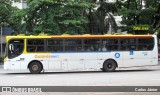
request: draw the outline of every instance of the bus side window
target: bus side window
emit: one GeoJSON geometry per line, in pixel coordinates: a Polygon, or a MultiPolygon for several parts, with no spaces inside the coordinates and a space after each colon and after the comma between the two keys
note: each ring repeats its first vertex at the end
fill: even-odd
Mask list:
{"type": "Polygon", "coordinates": [[[137,50],[136,46],[134,45],[129,45],[128,48],[128,50],[137,50]]]}
{"type": "Polygon", "coordinates": [[[94,51],[94,50],[93,46],[87,47],[89,46],[85,47],[85,51],[94,51]]]}
{"type": "Polygon", "coordinates": [[[153,49],[153,45],[149,45],[148,48],[148,50],[152,50],[153,49]]]}
{"type": "Polygon", "coordinates": [[[102,50],[103,51],[107,51],[107,49],[106,45],[103,45],[102,50]]]}
{"type": "Polygon", "coordinates": [[[31,46],[29,47],[28,47],[27,51],[30,52],[36,52],[37,48],[36,46],[31,46]]]}
{"type": "Polygon", "coordinates": [[[33,52],[36,52],[37,50],[37,46],[33,46],[33,52]]]}
{"type": "Polygon", "coordinates": [[[144,45],[143,48],[143,50],[148,50],[148,45],[144,45]]]}

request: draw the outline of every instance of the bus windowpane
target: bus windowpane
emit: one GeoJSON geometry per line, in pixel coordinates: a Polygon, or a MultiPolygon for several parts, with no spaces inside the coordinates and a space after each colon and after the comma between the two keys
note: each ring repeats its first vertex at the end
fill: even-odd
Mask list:
{"type": "Polygon", "coordinates": [[[101,49],[100,44],[100,39],[84,39],[84,51],[88,51],[87,52],[91,51],[91,52],[95,51],[99,51],[100,47],[101,49]]]}
{"type": "Polygon", "coordinates": [[[28,39],[27,42],[28,45],[44,45],[44,39],[28,39]]]}
{"type": "Polygon", "coordinates": [[[45,51],[44,46],[45,48],[44,39],[28,39],[27,42],[27,52],[44,52],[45,51]]]}
{"type": "Polygon", "coordinates": [[[61,39],[47,39],[47,52],[62,52],[63,50],[63,40],[61,39]]]}
{"type": "Polygon", "coordinates": [[[47,41],[47,45],[57,45],[55,46],[60,45],[58,46],[63,45],[63,40],[59,39],[48,39],[47,41]]]}
{"type": "Polygon", "coordinates": [[[102,43],[101,46],[102,44],[101,48],[102,46],[102,50],[103,52],[105,47],[105,51],[114,51],[119,50],[118,39],[102,39],[102,43]]]}
{"type": "Polygon", "coordinates": [[[66,53],[67,52],[75,52],[75,51],[79,52],[83,51],[82,43],[82,39],[65,39],[65,43],[64,44],[66,53]]]}
{"type": "Polygon", "coordinates": [[[145,50],[143,51],[148,50],[153,50],[154,44],[154,39],[152,38],[139,38],[138,41],[138,50],[145,50]]]}
{"type": "Polygon", "coordinates": [[[137,50],[137,39],[135,38],[129,38],[131,39],[127,38],[125,39],[120,39],[120,50],[125,51],[133,50],[137,50]]]}

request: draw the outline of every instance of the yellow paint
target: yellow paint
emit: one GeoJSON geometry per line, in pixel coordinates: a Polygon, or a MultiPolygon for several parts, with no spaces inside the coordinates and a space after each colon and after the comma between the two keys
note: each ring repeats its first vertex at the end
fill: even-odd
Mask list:
{"type": "Polygon", "coordinates": [[[49,55],[36,55],[33,57],[38,58],[51,58],[51,56],[49,55]]]}
{"type": "Polygon", "coordinates": [[[4,63],[7,61],[8,57],[5,57],[4,59],[4,63]]]}
{"type": "Polygon", "coordinates": [[[143,27],[145,26],[139,27],[135,26],[134,28],[133,26],[133,30],[149,30],[149,27],[143,27]]]}
{"type": "Polygon", "coordinates": [[[24,43],[24,49],[22,54],[27,54],[26,49],[27,46],[26,45],[27,43],[25,38],[24,43]]]}
{"type": "Polygon", "coordinates": [[[90,34],[85,34],[82,36],[90,36],[90,34]]]}
{"type": "Polygon", "coordinates": [[[19,34],[16,36],[25,36],[25,34],[19,34]]]}

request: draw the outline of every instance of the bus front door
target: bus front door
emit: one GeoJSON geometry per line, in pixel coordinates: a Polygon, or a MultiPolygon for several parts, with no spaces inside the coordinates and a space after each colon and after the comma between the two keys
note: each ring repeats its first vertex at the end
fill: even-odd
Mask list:
{"type": "Polygon", "coordinates": [[[24,39],[13,39],[9,41],[8,49],[9,47],[8,54],[8,59],[9,57],[8,61],[10,62],[11,68],[12,69],[21,69],[21,64],[24,60],[25,59],[21,56],[23,56],[24,46],[24,39]]]}

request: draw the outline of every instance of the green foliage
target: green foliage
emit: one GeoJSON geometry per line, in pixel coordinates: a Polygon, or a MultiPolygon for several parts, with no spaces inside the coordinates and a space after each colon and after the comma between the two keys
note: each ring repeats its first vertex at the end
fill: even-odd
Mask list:
{"type": "Polygon", "coordinates": [[[144,0],[145,3],[145,7],[148,8],[152,8],[157,9],[158,5],[160,2],[160,0],[144,0]]]}
{"type": "Polygon", "coordinates": [[[24,33],[28,30],[27,35],[33,34],[31,35],[39,34],[44,32],[46,34],[65,34],[63,33],[70,34],[78,34],[93,33],[95,30],[94,34],[102,34],[106,33],[109,29],[109,25],[112,24],[113,31],[117,31],[117,26],[114,18],[112,14],[117,15],[122,15],[123,19],[122,24],[126,25],[126,27],[123,27],[124,32],[126,29],[130,33],[134,33],[133,27],[135,26],[142,27],[140,26],[145,26],[149,27],[149,30],[145,32],[152,31],[150,32],[159,31],[160,25],[160,0],[120,0],[116,0],[116,3],[107,3],[102,0],[98,3],[100,5],[97,10],[94,9],[95,5],[93,0],[25,0],[28,4],[28,8],[26,9],[21,10],[11,6],[11,4],[10,0],[0,0],[0,26],[8,26],[13,28],[15,32],[15,34],[24,33]],[[142,2],[143,1],[144,1],[145,5],[143,7],[142,2]],[[89,29],[87,28],[93,28],[89,31],[86,31],[89,29]],[[107,16],[110,18],[106,19],[106,17],[107,16]]]}
{"type": "Polygon", "coordinates": [[[21,10],[15,7],[13,8],[13,12],[9,19],[10,23],[10,26],[14,29],[15,33],[15,34],[19,34],[24,32],[25,30],[26,29],[22,26],[24,25],[23,22],[22,22],[25,15],[25,10],[21,10]]]}
{"type": "Polygon", "coordinates": [[[109,3],[102,0],[98,2],[99,6],[100,7],[96,8],[98,9],[92,12],[90,10],[90,26],[89,24],[90,29],[90,33],[93,34],[106,34],[108,31],[111,24],[111,26],[114,32],[116,31],[117,27],[116,22],[115,24],[115,20],[113,16],[114,13],[118,11],[117,10],[115,3],[109,3]]]}
{"type": "Polygon", "coordinates": [[[140,24],[148,24],[152,25],[153,22],[151,21],[154,14],[156,14],[156,10],[155,10],[151,8],[147,9],[140,10],[139,16],[140,14],[139,21],[140,19],[140,24]]]}
{"type": "Polygon", "coordinates": [[[75,32],[74,34],[85,32],[80,30],[85,30],[84,27],[88,22],[86,11],[89,8],[93,6],[93,4],[84,0],[28,0],[28,7],[26,10],[26,15],[24,20],[26,23],[26,27],[29,32],[34,34],[34,33],[38,34],[42,32],[42,31],[49,34],[61,34],[71,31],[71,33],[74,33],[70,30],[76,30],[78,29],[78,31],[73,31],[75,32]],[[78,26],[79,28],[77,28],[78,26]]]}
{"type": "MultiPolygon", "coordinates": [[[[128,25],[126,26],[126,30],[130,33],[141,32],[146,33],[150,32],[148,33],[154,33],[157,27],[154,26],[157,26],[153,24],[157,24],[159,23],[154,23],[158,18],[157,16],[157,19],[152,18],[156,15],[159,14],[157,10],[159,10],[158,7],[160,7],[160,4],[158,3],[160,0],[143,0],[145,5],[143,7],[142,4],[142,0],[128,0],[123,3],[121,1],[121,6],[118,10],[118,15],[122,15],[123,17],[122,25],[123,24],[128,25]],[[135,26],[140,26],[138,27],[147,26],[149,27],[149,30],[148,31],[144,30],[138,31],[133,30],[134,25],[135,26]]],[[[116,3],[118,4],[118,6],[120,1],[116,3]]]]}
{"type": "Polygon", "coordinates": [[[19,8],[13,7],[11,5],[11,0],[0,0],[0,26],[11,27],[14,29],[16,35],[17,34],[22,33],[23,29],[22,26],[23,24],[22,25],[22,20],[25,14],[25,11],[23,10],[17,9],[19,8]]]}
{"type": "Polygon", "coordinates": [[[11,4],[10,0],[0,0],[0,26],[8,26],[9,24],[9,20],[8,19],[12,13],[12,8],[10,4],[11,4]]]}

